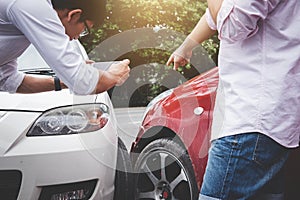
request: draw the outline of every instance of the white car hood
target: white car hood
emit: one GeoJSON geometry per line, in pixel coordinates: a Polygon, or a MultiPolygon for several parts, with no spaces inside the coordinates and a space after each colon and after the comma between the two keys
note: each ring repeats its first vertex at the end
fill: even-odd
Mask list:
{"type": "Polygon", "coordinates": [[[0,92],[0,109],[5,111],[14,110],[37,111],[44,111],[56,107],[84,103],[94,103],[96,96],[97,95],[79,96],[71,94],[67,88],[63,90],[58,92],[54,91],[32,94],[10,94],[6,92],[0,92]]]}

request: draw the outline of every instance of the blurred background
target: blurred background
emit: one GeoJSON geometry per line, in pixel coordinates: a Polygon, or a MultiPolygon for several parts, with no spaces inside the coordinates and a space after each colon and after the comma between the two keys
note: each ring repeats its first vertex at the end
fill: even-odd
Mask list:
{"type": "Polygon", "coordinates": [[[172,68],[165,65],[172,52],[176,50],[186,37],[191,31],[204,13],[207,6],[206,1],[200,0],[115,0],[108,0],[106,11],[106,19],[104,23],[101,27],[92,30],[92,33],[80,39],[89,54],[90,59],[97,61],[102,61],[121,60],[128,57],[131,61],[131,72],[130,77],[126,83],[120,87],[114,87],[109,92],[113,103],[115,107],[138,107],[145,106],[156,96],[162,92],[170,88],[175,87],[214,66],[217,65],[217,58],[219,45],[219,41],[216,35],[211,38],[200,45],[194,50],[191,63],[181,68],[175,72],[172,68]]]}

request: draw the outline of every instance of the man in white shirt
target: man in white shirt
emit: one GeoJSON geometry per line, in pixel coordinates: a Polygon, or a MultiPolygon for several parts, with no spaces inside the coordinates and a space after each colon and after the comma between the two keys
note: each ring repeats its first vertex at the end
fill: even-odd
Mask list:
{"type": "Polygon", "coordinates": [[[67,87],[76,94],[83,95],[102,92],[107,90],[117,84],[121,84],[128,78],[130,69],[128,65],[130,63],[127,58],[118,64],[114,64],[106,71],[101,71],[86,63],[79,54],[75,51],[70,43],[70,40],[77,39],[82,35],[87,33],[90,28],[102,23],[105,17],[105,0],[0,0],[0,91],[6,91],[12,93],[30,93],[48,91],[67,87]],[[26,49],[31,42],[34,45],[44,59],[56,74],[59,79],[46,78],[37,78],[33,76],[23,74],[17,70],[17,59],[26,49]],[[59,83],[60,79],[64,83],[59,83]]]}
{"type": "Polygon", "coordinates": [[[284,185],[283,167],[287,159],[290,149],[299,146],[300,128],[300,117],[299,113],[300,97],[300,33],[299,29],[300,23],[300,1],[296,0],[208,0],[208,10],[179,49],[168,59],[168,64],[174,61],[174,68],[187,63],[190,58],[192,49],[217,31],[220,41],[219,64],[219,83],[212,127],[212,142],[208,157],[208,162],[201,189],[199,200],[220,200],[251,199],[256,200],[265,199],[276,200],[283,199],[284,185]]]}

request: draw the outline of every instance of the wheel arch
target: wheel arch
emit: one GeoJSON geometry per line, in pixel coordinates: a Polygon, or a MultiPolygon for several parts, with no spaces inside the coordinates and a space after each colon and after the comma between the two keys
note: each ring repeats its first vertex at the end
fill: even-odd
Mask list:
{"type": "Polygon", "coordinates": [[[167,127],[163,126],[155,126],[145,131],[145,132],[137,143],[131,150],[132,154],[133,153],[131,157],[134,164],[136,160],[136,156],[133,156],[139,153],[150,143],[158,139],[165,138],[170,138],[174,140],[187,151],[187,149],[179,135],[178,135],[171,129],[167,127]]]}

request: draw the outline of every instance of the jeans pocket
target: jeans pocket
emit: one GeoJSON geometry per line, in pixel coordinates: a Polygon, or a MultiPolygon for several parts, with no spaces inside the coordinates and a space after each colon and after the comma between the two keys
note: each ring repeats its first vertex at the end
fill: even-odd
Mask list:
{"type": "Polygon", "coordinates": [[[262,134],[258,134],[256,140],[256,144],[254,150],[252,159],[255,162],[259,165],[264,168],[268,168],[278,162],[281,163],[281,162],[286,160],[288,155],[288,149],[284,147],[270,138],[262,134]]]}

